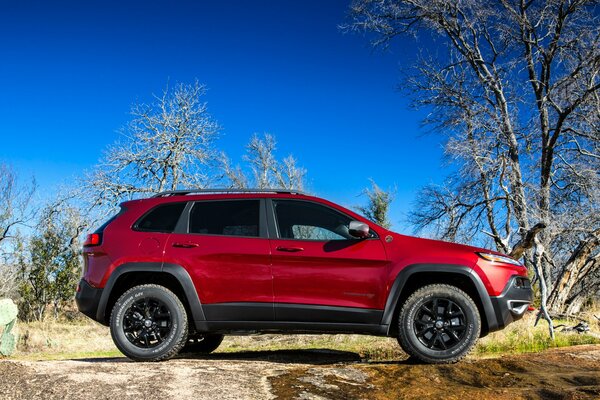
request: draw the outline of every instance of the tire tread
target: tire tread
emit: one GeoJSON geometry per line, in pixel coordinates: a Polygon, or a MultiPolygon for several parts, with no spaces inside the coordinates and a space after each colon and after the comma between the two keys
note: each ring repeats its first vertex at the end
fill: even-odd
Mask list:
{"type": "MultiPolygon", "coordinates": [[[[478,340],[475,340],[458,355],[447,359],[440,359],[429,357],[419,352],[410,342],[405,334],[403,334],[403,317],[407,314],[408,310],[415,299],[420,298],[424,296],[433,290],[437,291],[442,290],[457,293],[464,296],[470,304],[473,309],[479,331],[481,328],[481,317],[476,305],[469,295],[459,288],[455,286],[447,284],[431,284],[422,287],[413,292],[405,301],[400,311],[398,319],[398,341],[401,347],[409,356],[417,358],[425,363],[438,364],[449,364],[456,363],[462,360],[471,352],[478,340]]],[[[476,332],[476,337],[479,338],[479,332],[476,332]]]]}
{"type": "Polygon", "coordinates": [[[170,350],[156,357],[150,358],[144,358],[133,355],[127,354],[120,348],[112,333],[113,319],[116,315],[117,306],[121,304],[124,299],[132,292],[142,289],[157,289],[163,291],[168,295],[173,297],[177,306],[182,312],[183,319],[179,322],[183,327],[188,327],[188,318],[186,310],[183,304],[176,294],[167,288],[163,286],[155,284],[143,284],[141,285],[137,285],[124,292],[119,298],[113,307],[110,318],[111,334],[113,336],[113,340],[121,352],[122,352],[129,358],[135,361],[150,362],[158,362],[167,360],[177,355],[187,342],[188,336],[188,330],[184,329],[183,334],[170,350]]]}

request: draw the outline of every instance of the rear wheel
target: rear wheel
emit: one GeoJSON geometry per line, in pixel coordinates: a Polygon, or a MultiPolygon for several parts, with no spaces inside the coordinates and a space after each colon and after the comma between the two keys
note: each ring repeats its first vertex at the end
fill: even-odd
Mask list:
{"type": "Polygon", "coordinates": [[[454,286],[442,284],[435,284],[426,286],[417,290],[403,304],[399,317],[399,335],[398,339],[401,346],[408,354],[428,363],[451,363],[456,362],[466,356],[473,347],[479,337],[481,326],[480,316],[477,307],[473,301],[466,293],[454,286]]]}
{"type": "Polygon", "coordinates": [[[208,354],[212,352],[217,349],[223,340],[224,336],[217,334],[196,334],[189,337],[184,347],[181,351],[181,353],[208,354]]]}
{"type": "Polygon", "coordinates": [[[135,361],[159,361],[168,359],[176,355],[187,342],[188,328],[187,314],[185,308],[177,296],[165,287],[148,284],[133,287],[123,294],[114,305],[110,321],[111,335],[116,346],[123,354],[135,361]]]}

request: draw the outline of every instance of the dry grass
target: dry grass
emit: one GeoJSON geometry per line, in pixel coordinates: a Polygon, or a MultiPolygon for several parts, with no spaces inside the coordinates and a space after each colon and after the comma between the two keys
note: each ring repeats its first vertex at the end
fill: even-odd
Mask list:
{"type": "Polygon", "coordinates": [[[14,357],[21,358],[31,358],[35,359],[46,358],[78,358],[90,356],[97,356],[101,354],[115,356],[120,354],[112,342],[108,328],[88,319],[84,319],[72,321],[57,321],[51,319],[41,322],[17,323],[17,331],[19,335],[19,343],[14,357]]]}
{"type": "MultiPolygon", "coordinates": [[[[542,320],[534,328],[535,317],[535,313],[528,313],[523,319],[512,324],[503,330],[495,332],[480,340],[475,350],[475,354],[480,355],[502,353],[516,353],[535,352],[555,347],[561,347],[584,344],[600,344],[600,338],[587,334],[580,334],[573,332],[564,333],[561,328],[555,329],[555,339],[553,342],[549,336],[548,326],[546,322],[542,320]]],[[[588,319],[591,332],[597,336],[600,331],[600,321],[593,317],[588,319]]],[[[555,320],[553,325],[558,326],[562,324],[571,327],[577,324],[578,320],[570,319],[572,320],[555,320]]]]}
{"type": "MultiPolygon", "coordinates": [[[[23,359],[58,359],[121,356],[111,340],[109,329],[88,319],[75,321],[59,321],[49,320],[44,322],[20,323],[17,328],[20,335],[19,345],[15,357],[23,359]]],[[[233,336],[227,337],[217,352],[262,351],[305,349],[324,349],[353,352],[366,360],[392,360],[405,357],[395,339],[360,335],[258,335],[256,336],[233,336]]],[[[600,343],[600,339],[587,335],[557,332],[554,343],[549,339],[545,322],[541,322],[537,327],[533,327],[534,316],[531,314],[522,320],[512,324],[504,330],[493,333],[480,340],[473,354],[480,357],[492,354],[534,352],[553,347],[560,347],[572,345],[600,343]]],[[[600,332],[600,321],[595,320],[590,326],[593,332],[600,332]]],[[[565,323],[570,326],[575,325],[577,321],[556,321],[556,324],[565,323]]]]}

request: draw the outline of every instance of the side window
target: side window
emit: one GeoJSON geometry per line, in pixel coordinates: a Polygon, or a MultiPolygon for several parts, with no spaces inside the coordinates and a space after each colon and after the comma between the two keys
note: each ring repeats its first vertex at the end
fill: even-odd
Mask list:
{"type": "Polygon", "coordinates": [[[312,240],[328,241],[331,240],[344,240],[353,239],[348,230],[349,223],[352,219],[348,216],[325,206],[310,202],[291,200],[274,200],[275,211],[279,232],[280,238],[285,239],[312,240]]]}
{"type": "Polygon", "coordinates": [[[259,237],[259,214],[260,200],[230,200],[228,201],[204,201],[196,202],[191,210],[189,231],[191,233],[234,236],[259,237]]]}
{"type": "Polygon", "coordinates": [[[138,221],[135,225],[135,230],[154,232],[162,232],[169,233],[173,231],[184,208],[186,203],[170,203],[158,206],[152,210],[138,221]]]}

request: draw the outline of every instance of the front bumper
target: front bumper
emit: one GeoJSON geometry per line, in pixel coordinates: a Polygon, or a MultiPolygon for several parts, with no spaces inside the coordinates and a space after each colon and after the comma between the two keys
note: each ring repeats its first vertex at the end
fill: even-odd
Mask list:
{"type": "Polygon", "coordinates": [[[102,294],[103,289],[99,288],[95,288],[91,286],[88,282],[83,279],[81,279],[79,283],[78,290],[75,297],[76,303],[78,308],[80,312],[96,321],[97,319],[97,312],[102,294]]]}
{"type": "Polygon", "coordinates": [[[522,276],[514,276],[510,278],[503,291],[500,296],[492,296],[491,300],[497,322],[497,328],[493,330],[498,330],[503,328],[510,323],[515,321],[521,319],[527,310],[533,299],[533,293],[529,279],[522,276]]]}

